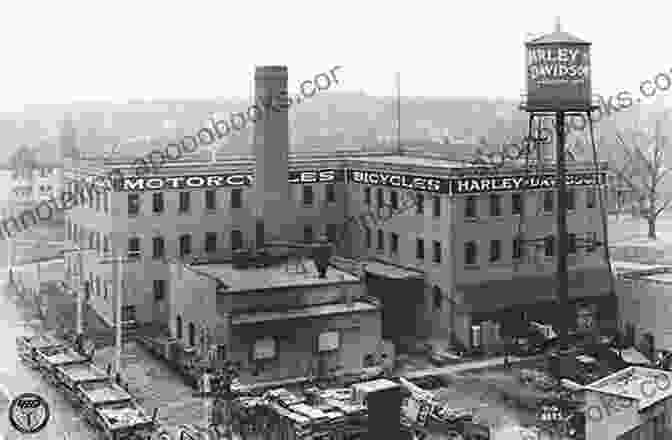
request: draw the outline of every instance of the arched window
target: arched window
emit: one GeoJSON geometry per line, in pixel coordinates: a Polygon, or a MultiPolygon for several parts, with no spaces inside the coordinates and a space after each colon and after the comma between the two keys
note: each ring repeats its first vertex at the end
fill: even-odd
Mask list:
{"type": "Polygon", "coordinates": [[[433,289],[433,297],[434,309],[437,311],[441,310],[442,304],[443,299],[441,290],[438,286],[434,286],[433,289]]]}
{"type": "Polygon", "coordinates": [[[193,323],[189,323],[188,330],[188,335],[189,345],[191,346],[195,346],[195,339],[196,337],[195,326],[193,323]]]}
{"type": "Polygon", "coordinates": [[[181,316],[178,315],[176,319],[176,336],[178,340],[181,340],[182,338],[182,333],[183,327],[182,320],[181,316]]]}

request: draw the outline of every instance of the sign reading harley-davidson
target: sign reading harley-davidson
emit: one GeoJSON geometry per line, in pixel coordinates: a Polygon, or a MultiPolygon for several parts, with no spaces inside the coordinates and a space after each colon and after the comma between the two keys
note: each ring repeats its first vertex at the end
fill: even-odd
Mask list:
{"type": "MultiPolygon", "coordinates": [[[[452,194],[469,194],[524,190],[549,189],[555,188],[556,178],[554,175],[513,176],[473,177],[457,179],[452,181],[452,194]]],[[[568,174],[566,177],[566,183],[568,187],[581,187],[598,185],[602,185],[606,183],[606,173],[584,173],[582,174],[568,174]]]]}

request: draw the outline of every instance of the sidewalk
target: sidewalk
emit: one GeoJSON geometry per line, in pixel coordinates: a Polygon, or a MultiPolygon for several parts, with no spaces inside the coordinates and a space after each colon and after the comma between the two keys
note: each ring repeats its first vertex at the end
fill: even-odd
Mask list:
{"type": "MultiPolygon", "coordinates": [[[[158,419],[160,423],[168,428],[174,428],[181,424],[200,424],[204,419],[204,405],[203,400],[194,396],[194,390],[185,384],[180,376],[175,373],[163,362],[154,358],[135,342],[124,343],[122,354],[122,381],[128,384],[128,391],[138,398],[140,404],[150,415],[158,408],[158,419]]],[[[97,351],[94,356],[94,363],[104,369],[113,364],[114,352],[114,347],[105,347],[97,351]]]]}
{"type": "MultiPolygon", "coordinates": [[[[408,372],[403,375],[406,379],[411,379],[420,378],[428,376],[435,376],[459,373],[472,370],[477,370],[492,367],[503,366],[505,363],[505,356],[488,359],[475,361],[470,361],[462,363],[440,367],[426,369],[408,372]]],[[[530,358],[524,358],[509,356],[509,362],[513,364],[530,358]]]]}

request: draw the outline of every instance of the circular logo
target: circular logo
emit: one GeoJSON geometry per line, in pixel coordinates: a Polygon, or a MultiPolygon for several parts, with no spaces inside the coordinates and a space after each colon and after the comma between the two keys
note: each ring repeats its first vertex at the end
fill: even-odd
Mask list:
{"type": "Polygon", "coordinates": [[[37,394],[31,393],[23,393],[13,399],[9,408],[9,420],[13,427],[18,431],[24,434],[31,434],[36,433],[43,429],[49,421],[50,415],[49,405],[43,397],[37,394]]]}

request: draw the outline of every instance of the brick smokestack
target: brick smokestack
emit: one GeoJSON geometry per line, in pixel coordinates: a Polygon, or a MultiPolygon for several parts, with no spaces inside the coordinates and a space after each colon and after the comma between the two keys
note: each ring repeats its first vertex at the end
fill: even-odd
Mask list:
{"type": "Polygon", "coordinates": [[[255,105],[264,106],[263,115],[254,125],[253,153],[255,158],[255,174],[252,207],[257,223],[257,230],[255,241],[260,242],[260,229],[266,239],[291,239],[291,229],[294,222],[291,218],[292,212],[288,179],[289,129],[289,113],[286,107],[287,97],[288,71],[286,66],[257,66],[255,70],[255,105]],[[259,228],[259,222],[263,222],[263,228],[259,228]]]}

